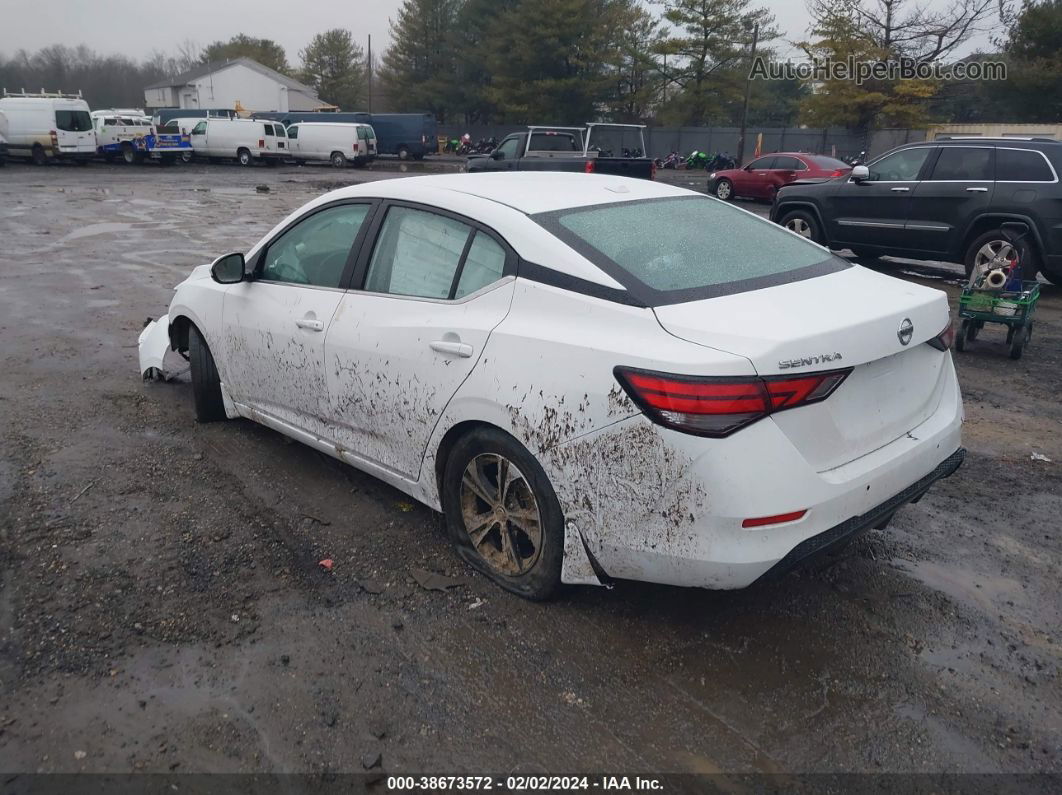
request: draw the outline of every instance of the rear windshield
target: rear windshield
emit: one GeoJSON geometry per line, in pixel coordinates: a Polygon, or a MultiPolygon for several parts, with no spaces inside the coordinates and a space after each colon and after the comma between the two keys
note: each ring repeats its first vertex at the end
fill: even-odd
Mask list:
{"type": "Polygon", "coordinates": [[[358,138],[362,139],[367,141],[372,139],[375,135],[372,128],[367,126],[361,126],[357,128],[358,134],[358,138]]]}
{"type": "Polygon", "coordinates": [[[669,304],[758,289],[846,269],[851,265],[811,243],[771,223],[711,198],[694,196],[626,202],[557,211],[536,216],[535,220],[607,272],[647,305],[669,304]]]}
{"type": "Polygon", "coordinates": [[[56,127],[60,130],[70,132],[87,132],[92,130],[92,121],[89,112],[81,110],[55,110],[56,127]]]}
{"type": "Polygon", "coordinates": [[[529,151],[581,151],[573,135],[568,134],[548,133],[532,133],[530,141],[529,151]]]}
{"type": "Polygon", "coordinates": [[[843,169],[847,170],[851,168],[848,164],[838,159],[826,156],[815,155],[813,156],[803,156],[817,166],[824,169],[843,169]]]}

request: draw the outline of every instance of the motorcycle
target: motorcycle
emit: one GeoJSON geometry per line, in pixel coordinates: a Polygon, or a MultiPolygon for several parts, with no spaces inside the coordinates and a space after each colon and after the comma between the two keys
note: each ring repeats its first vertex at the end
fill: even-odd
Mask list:
{"type": "Polygon", "coordinates": [[[686,159],[686,169],[707,169],[709,161],[709,157],[707,153],[695,149],[686,159]]]}
{"type": "Polygon", "coordinates": [[[683,160],[677,151],[672,151],[664,159],[657,158],[657,168],[670,169],[677,169],[683,160]]]}
{"type": "Polygon", "coordinates": [[[705,168],[709,171],[729,170],[737,167],[736,161],[728,153],[723,152],[714,154],[705,168]]]}
{"type": "Polygon", "coordinates": [[[866,151],[862,151],[858,155],[852,156],[848,156],[841,159],[851,167],[865,163],[866,159],[866,151]]]}

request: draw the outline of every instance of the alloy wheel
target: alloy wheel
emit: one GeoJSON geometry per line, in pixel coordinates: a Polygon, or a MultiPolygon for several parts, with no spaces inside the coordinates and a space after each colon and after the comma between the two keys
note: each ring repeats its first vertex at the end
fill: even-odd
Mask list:
{"type": "Polygon", "coordinates": [[[805,219],[798,217],[787,220],[785,225],[787,229],[794,232],[803,237],[810,239],[811,237],[811,228],[805,219]]]}
{"type": "Polygon", "coordinates": [[[729,183],[725,181],[718,183],[716,190],[716,195],[719,199],[726,200],[730,198],[731,192],[731,187],[729,183]]]}
{"type": "Polygon", "coordinates": [[[486,452],[472,459],[463,473],[460,490],[461,513],[464,527],[473,548],[490,567],[502,574],[513,576],[524,574],[534,567],[539,558],[542,547],[542,522],[537,500],[528,481],[515,464],[500,454],[486,452]]]}

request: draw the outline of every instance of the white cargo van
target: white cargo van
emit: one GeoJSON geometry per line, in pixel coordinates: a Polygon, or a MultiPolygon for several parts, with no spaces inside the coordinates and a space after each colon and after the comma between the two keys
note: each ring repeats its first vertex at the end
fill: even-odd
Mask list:
{"type": "Polygon", "coordinates": [[[38,165],[56,159],[71,159],[82,164],[86,163],[96,154],[96,142],[88,105],[79,95],[10,93],[5,90],[0,100],[0,111],[7,117],[8,131],[7,136],[9,155],[30,158],[38,165]]]}
{"type": "Polygon", "coordinates": [[[199,120],[190,133],[193,150],[197,157],[218,158],[234,158],[242,165],[248,166],[259,160],[272,164],[288,157],[287,140],[283,126],[278,122],[273,122],[245,119],[206,118],[199,120]]]}
{"type": "Polygon", "coordinates": [[[8,131],[6,117],[4,113],[0,111],[0,166],[5,165],[7,154],[7,141],[6,136],[8,131]]]}
{"type": "Polygon", "coordinates": [[[299,163],[310,161],[330,161],[334,167],[344,167],[351,163],[363,165],[376,158],[377,142],[375,133],[370,125],[358,123],[299,122],[288,126],[287,133],[290,144],[290,155],[299,163]]]}

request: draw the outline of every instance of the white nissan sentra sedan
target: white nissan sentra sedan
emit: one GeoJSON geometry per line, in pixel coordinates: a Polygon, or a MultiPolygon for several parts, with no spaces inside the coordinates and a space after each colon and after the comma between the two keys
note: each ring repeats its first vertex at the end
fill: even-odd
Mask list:
{"type": "Polygon", "coordinates": [[[140,372],[154,375],[170,348],[190,358],[196,417],[203,422],[244,416],[347,462],[445,514],[449,535],[463,558],[502,586],[528,598],[547,598],[563,583],[599,584],[615,577],[718,589],[740,588],[788,570],[815,553],[837,548],[865,529],[884,526],[896,511],[961,466],[962,403],[949,348],[949,307],[944,293],[855,266],[797,235],[716,199],[650,181],[596,175],[532,172],[429,176],[367,183],[324,194],[287,217],[246,254],[234,253],[197,268],[177,288],[168,312],[140,336],[140,372]]]}

